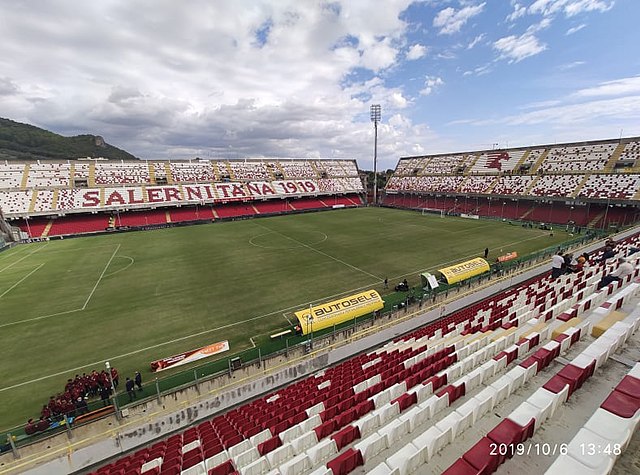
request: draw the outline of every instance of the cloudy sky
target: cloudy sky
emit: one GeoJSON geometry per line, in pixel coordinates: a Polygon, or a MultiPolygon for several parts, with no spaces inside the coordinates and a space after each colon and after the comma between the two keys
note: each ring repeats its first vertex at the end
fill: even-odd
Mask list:
{"type": "Polygon", "coordinates": [[[504,147],[640,135],[640,26],[640,0],[327,0],[100,0],[18,0],[0,2],[0,116],[37,125],[65,135],[94,133],[142,158],[342,157],[357,158],[361,168],[372,169],[373,128],[368,116],[371,103],[382,104],[382,122],[379,127],[379,168],[393,168],[400,156],[504,147]]]}

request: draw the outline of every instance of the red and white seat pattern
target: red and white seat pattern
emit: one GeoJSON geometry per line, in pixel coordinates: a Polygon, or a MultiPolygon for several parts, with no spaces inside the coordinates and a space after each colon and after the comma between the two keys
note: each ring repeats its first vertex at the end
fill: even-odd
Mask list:
{"type": "Polygon", "coordinates": [[[359,178],[334,178],[332,179],[318,179],[318,184],[319,190],[323,192],[327,192],[344,193],[361,191],[362,188],[362,184],[359,178]]]}
{"type": "Polygon", "coordinates": [[[423,169],[427,163],[432,159],[430,158],[419,157],[415,158],[412,158],[400,160],[394,173],[395,176],[400,176],[417,175],[422,174],[423,169]]]}
{"type": "Polygon", "coordinates": [[[306,161],[292,161],[280,160],[279,163],[284,175],[284,178],[304,178],[315,177],[316,173],[310,163],[306,161]]]}
{"type": "Polygon", "coordinates": [[[538,178],[529,192],[531,195],[538,196],[556,196],[567,197],[572,195],[584,178],[584,175],[545,175],[538,178]]]}
{"type": "Polygon", "coordinates": [[[571,171],[599,171],[603,170],[617,145],[617,143],[610,143],[587,145],[581,146],[551,147],[547,156],[541,165],[540,169],[546,172],[571,171]]]}
{"type": "MultiPolygon", "coordinates": [[[[560,455],[546,473],[550,475],[573,473],[610,473],[616,460],[627,447],[640,422],[640,363],[638,362],[618,384],[602,404],[571,441],[568,445],[566,454],[560,455]]],[[[590,357],[585,354],[585,361],[590,357]]]]}
{"type": "Polygon", "coordinates": [[[95,162],[95,185],[122,184],[141,184],[150,183],[149,163],[145,162],[125,162],[115,163],[95,162]]]}
{"type": "Polygon", "coordinates": [[[90,176],[90,172],[92,164],[85,162],[74,162],[74,171],[72,179],[79,179],[88,180],[90,176]]]}
{"type": "Polygon", "coordinates": [[[0,192],[0,207],[5,215],[18,215],[22,216],[28,214],[32,194],[32,190],[25,191],[8,191],[0,192]]]}
{"type": "Polygon", "coordinates": [[[174,183],[204,183],[217,181],[211,161],[191,161],[186,163],[174,162],[170,162],[169,167],[172,177],[174,183]]]}
{"type": "Polygon", "coordinates": [[[232,172],[232,178],[240,180],[271,180],[273,178],[265,163],[249,161],[245,162],[233,161],[229,161],[228,163],[232,172]]]}
{"type": "Polygon", "coordinates": [[[43,162],[31,164],[27,181],[26,186],[30,188],[64,187],[68,187],[70,184],[70,171],[71,167],[69,163],[54,163],[43,162]]]}
{"type": "Polygon", "coordinates": [[[0,189],[18,189],[20,188],[24,172],[25,165],[21,163],[17,164],[6,162],[0,163],[0,189]]]}
{"type": "Polygon", "coordinates": [[[477,176],[473,175],[466,178],[460,187],[459,191],[465,193],[486,193],[488,189],[498,178],[495,176],[477,176]]]}
{"type": "Polygon", "coordinates": [[[523,164],[523,165],[527,165],[532,166],[537,162],[546,150],[545,148],[533,148],[535,149],[531,149],[529,155],[524,159],[523,164]]]}
{"type": "Polygon", "coordinates": [[[465,178],[464,176],[445,176],[430,176],[408,177],[392,177],[387,184],[387,189],[391,190],[406,191],[429,192],[456,192],[465,178]]]}
{"type": "Polygon", "coordinates": [[[632,199],[640,190],[640,174],[625,174],[603,175],[598,175],[592,174],[589,177],[584,185],[580,190],[578,194],[579,197],[593,198],[626,199],[632,199]]]}
{"type": "Polygon", "coordinates": [[[475,156],[468,154],[455,154],[453,155],[438,155],[431,157],[429,161],[425,165],[422,171],[422,174],[449,174],[458,173],[469,165],[475,158],[475,156]]]}
{"type": "Polygon", "coordinates": [[[634,140],[636,141],[631,141],[626,143],[624,148],[620,155],[618,160],[631,160],[635,161],[640,159],[640,141],[634,140]]]}
{"type": "Polygon", "coordinates": [[[522,150],[494,150],[481,153],[469,172],[471,173],[494,172],[512,171],[526,152],[526,148],[522,150]]]}
{"type": "Polygon", "coordinates": [[[34,204],[33,212],[46,212],[54,208],[54,190],[48,189],[40,190],[35,194],[36,196],[34,204]]]}
{"type": "Polygon", "coordinates": [[[497,183],[491,192],[499,195],[524,195],[526,191],[536,177],[527,175],[506,175],[500,177],[497,183]]]}

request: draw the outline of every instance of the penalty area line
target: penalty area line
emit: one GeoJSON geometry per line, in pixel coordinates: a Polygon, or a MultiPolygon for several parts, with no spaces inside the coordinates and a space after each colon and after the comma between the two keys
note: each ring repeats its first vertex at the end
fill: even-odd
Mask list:
{"type": "Polygon", "coordinates": [[[18,281],[8,289],[0,295],[0,298],[4,297],[4,296],[16,287],[30,276],[33,274],[43,266],[46,264],[42,263],[34,269],[18,281]]]}
{"type": "Polygon", "coordinates": [[[0,268],[0,273],[12,267],[16,264],[29,257],[36,253],[45,248],[49,245],[48,241],[44,246],[39,247],[35,250],[31,252],[17,260],[1,269],[0,268]]]}

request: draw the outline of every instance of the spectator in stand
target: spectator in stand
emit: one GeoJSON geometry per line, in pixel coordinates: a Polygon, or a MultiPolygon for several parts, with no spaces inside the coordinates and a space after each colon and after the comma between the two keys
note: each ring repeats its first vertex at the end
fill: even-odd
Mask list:
{"type": "Polygon", "coordinates": [[[589,263],[588,260],[589,256],[586,252],[584,253],[578,257],[576,266],[575,267],[575,272],[579,272],[584,269],[583,268],[587,267],[589,263]]]}
{"type": "Polygon", "coordinates": [[[553,256],[552,261],[552,273],[551,275],[552,279],[557,279],[563,272],[563,268],[565,261],[562,254],[562,251],[560,251],[555,255],[553,256]]]}
{"type": "Polygon", "coordinates": [[[138,391],[142,391],[142,377],[139,371],[136,371],[135,376],[135,383],[138,388],[138,391]]]}
{"type": "Polygon", "coordinates": [[[572,253],[568,253],[563,256],[565,273],[569,274],[575,272],[576,270],[577,262],[578,261],[574,258],[572,253]]]}
{"type": "Polygon", "coordinates": [[[601,280],[598,285],[598,289],[601,289],[606,286],[615,281],[619,282],[629,275],[633,273],[634,269],[632,264],[628,262],[623,258],[619,258],[618,263],[620,264],[617,270],[609,274],[603,276],[601,280]]]}
{"type": "Polygon", "coordinates": [[[604,263],[608,259],[615,257],[616,254],[614,248],[616,243],[610,240],[606,240],[605,246],[603,254],[601,258],[601,262],[604,263]]]}
{"type": "Polygon", "coordinates": [[[127,377],[125,383],[125,387],[127,392],[129,396],[130,402],[137,398],[136,397],[136,396],[134,388],[134,381],[127,377]]]}

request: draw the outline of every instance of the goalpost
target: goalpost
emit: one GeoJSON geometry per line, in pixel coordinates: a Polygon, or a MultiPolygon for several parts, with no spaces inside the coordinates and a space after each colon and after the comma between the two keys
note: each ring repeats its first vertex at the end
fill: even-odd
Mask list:
{"type": "Polygon", "coordinates": [[[445,211],[441,209],[431,208],[422,208],[422,213],[421,213],[423,216],[427,214],[439,214],[442,219],[445,215],[445,211]]]}

